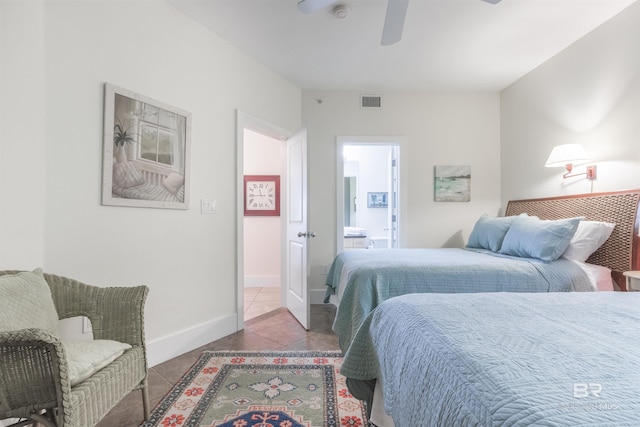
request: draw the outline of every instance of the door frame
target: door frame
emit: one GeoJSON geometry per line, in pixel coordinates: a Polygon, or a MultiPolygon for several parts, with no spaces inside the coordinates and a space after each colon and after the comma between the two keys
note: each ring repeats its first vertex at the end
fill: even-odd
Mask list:
{"type": "Polygon", "coordinates": [[[345,145],[395,145],[400,149],[397,158],[398,178],[397,186],[398,190],[397,222],[398,226],[398,247],[404,247],[403,229],[402,225],[407,221],[404,215],[406,204],[402,182],[406,182],[406,168],[401,167],[403,157],[408,159],[406,151],[407,149],[406,137],[402,136],[338,136],[336,139],[336,247],[336,253],[341,253],[344,249],[344,162],[343,149],[345,145]]]}
{"type": "MultiPolygon", "coordinates": [[[[237,173],[236,180],[236,246],[237,250],[236,257],[236,282],[237,330],[244,330],[244,211],[244,130],[247,129],[277,140],[284,144],[293,133],[266,121],[236,109],[236,169],[237,173]]],[[[286,176],[281,176],[281,222],[284,203],[287,199],[286,176]]],[[[281,269],[280,285],[282,306],[284,306],[284,285],[287,272],[281,269]]],[[[286,175],[286,159],[281,159],[283,175],[286,175]]],[[[283,228],[283,233],[287,231],[283,228]]]]}

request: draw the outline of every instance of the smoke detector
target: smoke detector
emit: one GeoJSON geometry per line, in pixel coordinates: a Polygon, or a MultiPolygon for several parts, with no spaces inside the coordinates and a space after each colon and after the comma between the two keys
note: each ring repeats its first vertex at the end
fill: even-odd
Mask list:
{"type": "Polygon", "coordinates": [[[333,7],[332,12],[333,16],[337,19],[343,19],[347,17],[349,13],[349,9],[346,5],[342,5],[340,4],[333,7]]]}

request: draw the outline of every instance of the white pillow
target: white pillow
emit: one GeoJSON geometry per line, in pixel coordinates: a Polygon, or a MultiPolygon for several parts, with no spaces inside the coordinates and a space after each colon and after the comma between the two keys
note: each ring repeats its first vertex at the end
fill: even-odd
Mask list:
{"type": "Polygon", "coordinates": [[[136,167],[133,162],[127,161],[128,162],[115,163],[113,166],[113,185],[124,189],[138,186],[144,184],[145,180],[142,174],[136,167]]]}
{"type": "Polygon", "coordinates": [[[52,299],[51,291],[44,277],[41,269],[37,269],[32,272],[21,272],[17,274],[0,276],[0,332],[20,330],[30,328],[37,328],[54,334],[59,322],[58,315],[52,299]]]}
{"type": "Polygon", "coordinates": [[[616,224],[606,222],[596,221],[591,221],[581,220],[578,227],[567,248],[563,255],[563,258],[584,262],[588,259],[591,254],[604,244],[611,234],[616,224]]]}
{"type": "Polygon", "coordinates": [[[179,189],[184,183],[184,179],[183,175],[173,172],[166,177],[165,177],[162,183],[165,188],[170,192],[175,195],[177,195],[179,189]]]}
{"type": "Polygon", "coordinates": [[[68,342],[64,342],[63,345],[66,353],[68,364],[68,373],[71,387],[82,382],[99,370],[105,367],[129,349],[131,345],[110,340],[84,340],[86,341],[68,342]]]}

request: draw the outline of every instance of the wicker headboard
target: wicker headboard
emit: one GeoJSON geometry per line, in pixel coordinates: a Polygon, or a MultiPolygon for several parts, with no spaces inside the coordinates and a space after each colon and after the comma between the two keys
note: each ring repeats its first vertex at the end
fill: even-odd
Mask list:
{"type": "Polygon", "coordinates": [[[563,196],[546,198],[509,201],[504,216],[517,215],[523,213],[537,216],[542,219],[557,219],[581,216],[587,220],[611,222],[616,224],[611,236],[599,249],[590,256],[587,262],[598,265],[604,266],[612,270],[612,276],[622,290],[626,290],[626,284],[621,272],[640,269],[640,238],[638,237],[639,217],[640,190],[622,191],[563,196]]]}

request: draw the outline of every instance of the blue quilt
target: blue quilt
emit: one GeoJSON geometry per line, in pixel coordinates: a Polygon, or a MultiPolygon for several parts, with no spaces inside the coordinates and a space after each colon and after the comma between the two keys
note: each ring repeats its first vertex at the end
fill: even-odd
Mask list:
{"type": "Polygon", "coordinates": [[[640,426],[640,293],[594,292],[590,293],[518,294],[511,293],[406,295],[382,303],[366,321],[366,333],[362,329],[345,358],[340,372],[347,377],[365,379],[377,378],[382,384],[385,408],[397,426],[578,426],[640,426]],[[351,352],[357,347],[364,351],[351,352]]]}
{"type": "Polygon", "coordinates": [[[328,275],[327,283],[330,291],[338,296],[339,302],[333,329],[338,336],[341,349],[345,351],[349,348],[351,341],[366,318],[380,303],[395,296],[416,293],[525,292],[593,291],[596,287],[585,272],[576,262],[564,259],[551,262],[501,255],[489,251],[452,248],[434,249],[406,249],[350,251],[339,254],[334,261],[328,275]]]}

